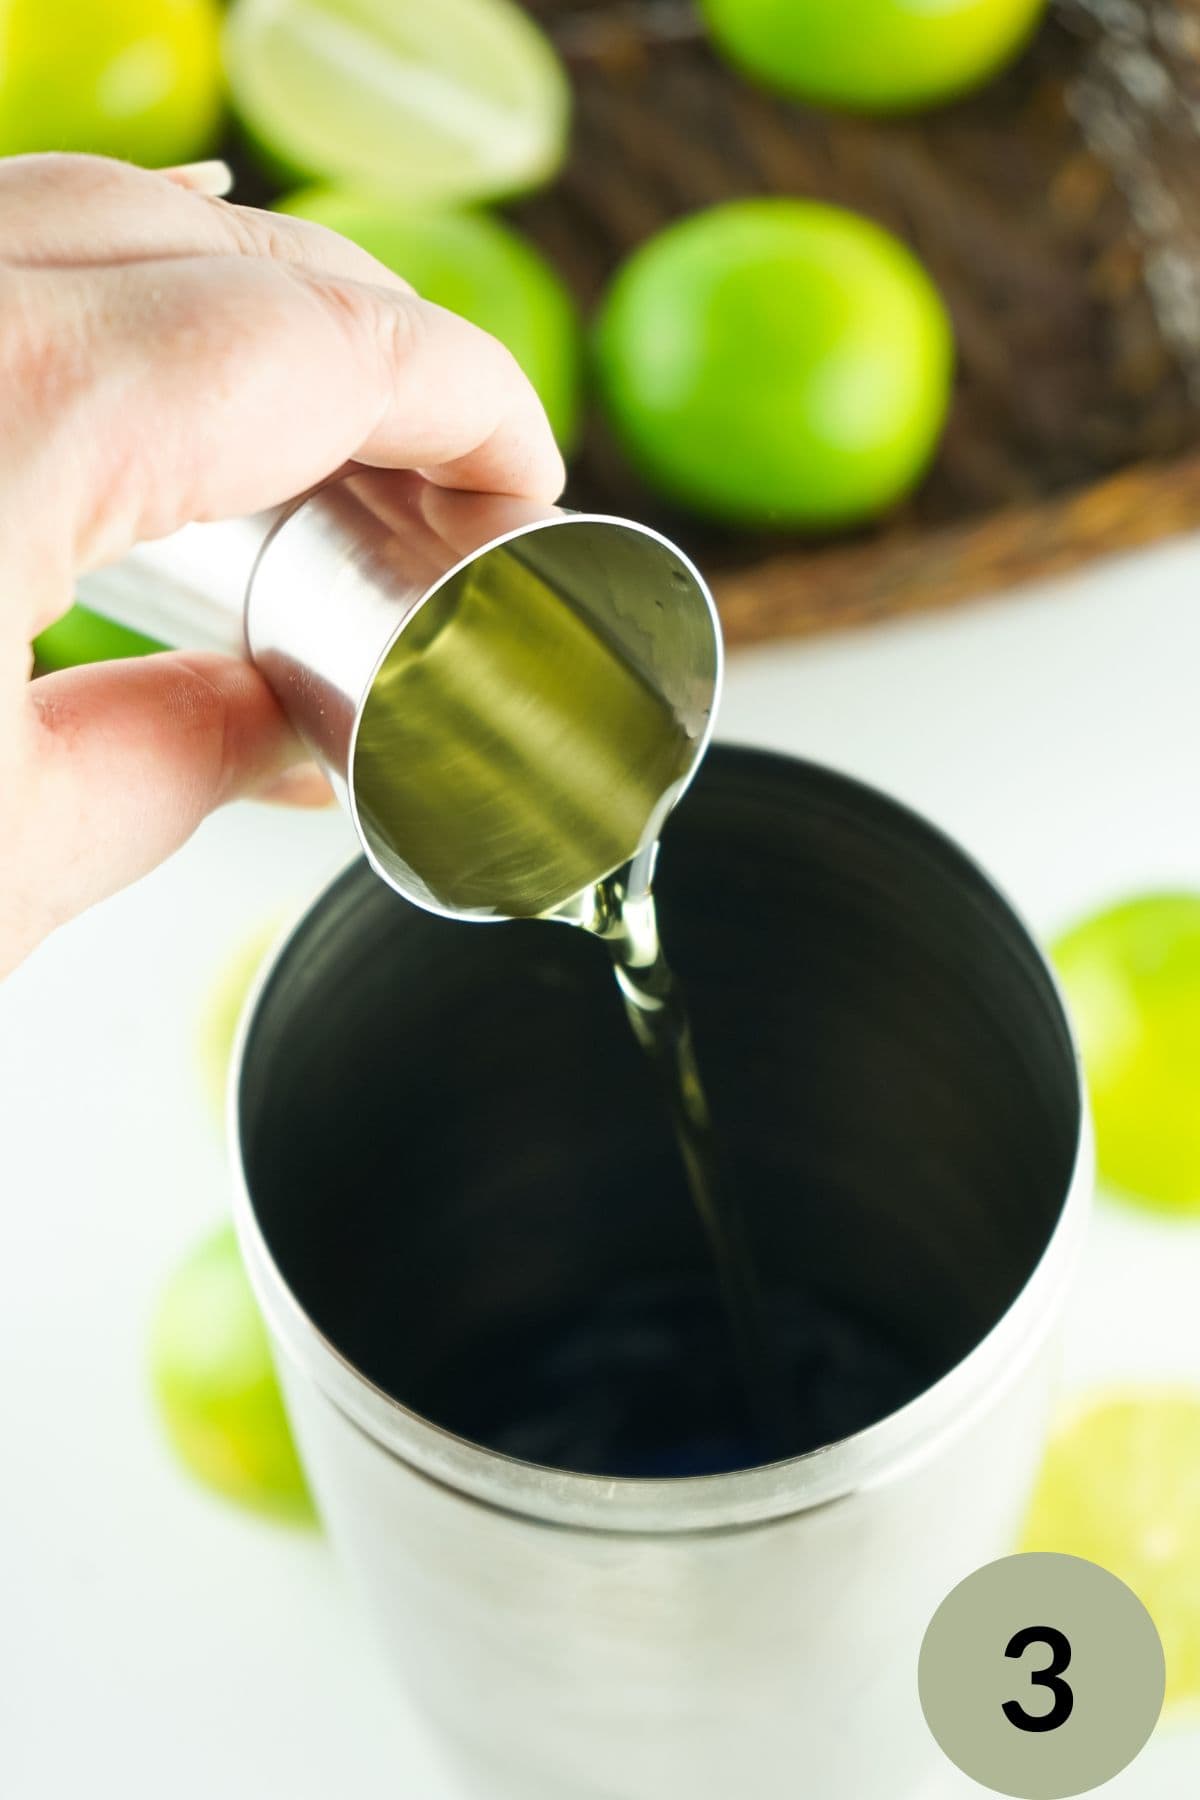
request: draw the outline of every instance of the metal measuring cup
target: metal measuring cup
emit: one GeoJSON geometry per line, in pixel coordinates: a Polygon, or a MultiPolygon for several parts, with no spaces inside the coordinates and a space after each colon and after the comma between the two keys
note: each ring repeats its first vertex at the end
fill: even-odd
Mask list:
{"type": "Polygon", "coordinates": [[[583,914],[593,886],[654,846],[665,818],[692,776],[710,737],[723,664],[720,630],[711,595],[691,561],[656,531],[630,521],[439,488],[415,474],[363,470],[333,481],[281,509],[248,519],[191,525],[82,580],[80,593],[88,606],[163,641],[248,656],[263,673],[298,733],[332,779],[374,869],[398,892],[430,911],[465,920],[583,914]]]}

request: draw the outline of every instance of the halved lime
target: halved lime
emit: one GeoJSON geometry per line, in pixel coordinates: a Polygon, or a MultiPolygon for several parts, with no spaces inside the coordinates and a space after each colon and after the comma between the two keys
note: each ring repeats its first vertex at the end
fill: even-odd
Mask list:
{"type": "Polygon", "coordinates": [[[1101,1179],[1125,1195],[1175,1212],[1200,1210],[1200,894],[1168,893],[1141,895],[1086,918],[1058,941],[1053,949],[1080,1039],[1095,1120],[1101,1179]]]}
{"type": "Polygon", "coordinates": [[[1200,1702],[1200,1394],[1184,1388],[1137,1389],[1092,1397],[1080,1404],[1052,1441],[1026,1523],[1021,1550],[1066,1553],[1095,1562],[1119,1577],[1139,1596],[1156,1622],[1166,1653],[1168,1702],[1200,1702]]]}
{"type": "Polygon", "coordinates": [[[480,212],[408,211],[397,197],[334,186],[305,189],[282,201],[281,209],[320,222],[352,239],[406,279],[422,296],[470,320],[506,344],[539,394],[561,447],[569,450],[579,423],[581,375],[581,330],[575,305],[560,277],[533,246],[512,228],[480,212]]]}
{"type": "Polygon", "coordinates": [[[196,158],[211,146],[219,119],[223,90],[219,51],[220,7],[214,0],[35,0],[0,0],[0,154],[55,150],[98,152],[156,166],[196,158]]]}
{"type": "Polygon", "coordinates": [[[33,643],[36,664],[40,671],[49,672],[81,664],[125,658],[160,651],[162,644],[142,634],[95,614],[77,603],[40,634],[33,643]]]}
{"type": "Polygon", "coordinates": [[[564,70],[547,38],[515,0],[234,0],[225,31],[226,62],[234,102],[250,131],[276,159],[304,175],[364,181],[389,188],[414,205],[468,202],[530,188],[554,175],[564,151],[569,115],[569,89],[564,70]]]}
{"type": "Polygon", "coordinates": [[[184,1261],[163,1292],[153,1327],[151,1353],[153,1386],[168,1436],[183,1464],[206,1485],[249,1507],[291,1519],[311,1519],[312,1508],[282,1402],[262,1319],[245,1273],[232,1227],[223,1226],[184,1261]]]}

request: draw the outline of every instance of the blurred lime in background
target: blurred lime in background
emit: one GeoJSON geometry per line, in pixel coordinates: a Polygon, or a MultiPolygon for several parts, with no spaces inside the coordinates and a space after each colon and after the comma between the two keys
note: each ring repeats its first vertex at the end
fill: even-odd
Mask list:
{"type": "Polygon", "coordinates": [[[0,154],[55,150],[104,153],[153,167],[197,158],[211,147],[219,122],[223,88],[219,49],[221,12],[215,0],[0,0],[0,154]]]}
{"type": "Polygon", "coordinates": [[[184,1465],[205,1484],[244,1505],[288,1519],[311,1520],[312,1508],[281,1399],[264,1326],[242,1264],[233,1229],[224,1225],[181,1264],[161,1296],[152,1331],[151,1358],[154,1390],[169,1439],[184,1465]]]}
{"type": "Polygon", "coordinates": [[[721,205],[676,223],[636,251],[617,274],[601,309],[596,338],[598,379],[613,429],[632,462],[653,486],[698,511],[735,523],[818,528],[850,525],[880,513],[914,487],[932,457],[946,417],[953,375],[953,334],[940,295],[922,266],[898,240],[855,213],[815,202],[764,198],[721,205]]]}
{"type": "Polygon", "coordinates": [[[243,1008],[256,976],[281,927],[281,921],[273,919],[259,928],[221,969],[208,995],[201,1019],[199,1045],[202,1074],[215,1114],[223,1120],[230,1063],[243,1008]]]}
{"type": "Polygon", "coordinates": [[[444,211],[408,211],[401,198],[331,185],[304,190],[281,201],[282,210],[320,222],[349,237],[409,281],[420,294],[488,331],[508,347],[538,392],[562,449],[569,450],[578,432],[581,397],[581,333],[576,308],[563,282],[538,251],[512,228],[483,213],[444,211]]]}
{"type": "Polygon", "coordinates": [[[110,660],[155,652],[164,648],[161,643],[98,615],[77,603],[35,639],[33,646],[37,666],[41,671],[48,672],[86,663],[110,660]]]}
{"type": "Polygon", "coordinates": [[[1025,1527],[1022,1551],[1065,1553],[1093,1561],[1118,1576],[1139,1596],[1157,1625],[1166,1652],[1168,1702],[1200,1702],[1200,1394],[1167,1388],[1103,1395],[1089,1399],[1064,1424],[1051,1443],[1025,1527]]]}
{"type": "Polygon", "coordinates": [[[1127,1195],[1175,1212],[1200,1210],[1200,895],[1165,893],[1134,898],[1086,919],[1058,941],[1053,951],[1079,1035],[1095,1120],[1101,1180],[1127,1195]]]}
{"type": "Polygon", "coordinates": [[[225,32],[226,63],[234,104],[249,131],[277,163],[305,176],[347,179],[390,188],[410,205],[466,203],[528,189],[553,176],[564,155],[571,103],[567,79],[552,45],[516,0],[233,0],[225,32]]]}
{"type": "Polygon", "coordinates": [[[767,86],[819,104],[862,111],[902,111],[935,104],[969,90],[995,74],[1028,43],[1048,0],[700,0],[701,9],[717,47],[736,65],[767,86]]]}

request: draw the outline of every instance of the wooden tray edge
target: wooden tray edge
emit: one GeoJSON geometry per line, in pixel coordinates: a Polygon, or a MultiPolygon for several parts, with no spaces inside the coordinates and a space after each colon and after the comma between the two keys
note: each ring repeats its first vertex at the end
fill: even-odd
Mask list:
{"type": "Polygon", "coordinates": [[[1200,526],[1200,457],[1199,453],[1168,465],[1137,466],[1080,491],[919,537],[808,553],[788,551],[751,567],[717,576],[713,583],[729,646],[739,647],[851,628],[955,606],[969,600],[995,596],[1075,570],[1093,559],[1141,548],[1200,526]]]}

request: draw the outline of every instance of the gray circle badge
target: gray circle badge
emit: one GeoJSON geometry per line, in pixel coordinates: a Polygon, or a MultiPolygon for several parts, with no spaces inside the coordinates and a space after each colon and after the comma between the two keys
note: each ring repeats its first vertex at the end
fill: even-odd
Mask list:
{"type": "Polygon", "coordinates": [[[1016,1800],[1063,1800],[1089,1792],[1111,1780],[1143,1750],[1162,1711],[1166,1674],[1160,1634],[1142,1603],[1122,1581],[1096,1565],[1071,1556],[1039,1553],[1008,1557],[976,1572],[954,1589],[934,1616],[921,1649],[918,1678],[921,1704],[930,1730],[947,1757],[977,1783],[1016,1800]]]}

